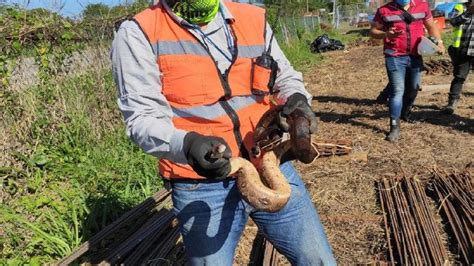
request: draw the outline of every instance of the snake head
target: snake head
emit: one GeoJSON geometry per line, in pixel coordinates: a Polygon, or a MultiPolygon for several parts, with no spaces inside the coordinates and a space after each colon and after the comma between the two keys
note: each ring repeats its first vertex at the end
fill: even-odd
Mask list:
{"type": "Polygon", "coordinates": [[[296,158],[300,161],[306,164],[312,163],[318,156],[318,152],[312,144],[310,126],[310,121],[304,114],[302,110],[296,109],[288,118],[290,138],[292,145],[292,150],[296,158]]]}
{"type": "MultiPolygon", "coordinates": [[[[303,111],[296,109],[293,113],[288,116],[285,121],[288,123],[290,139],[292,145],[291,150],[285,151],[286,155],[282,155],[282,162],[296,159],[307,164],[313,162],[318,155],[318,152],[312,144],[311,139],[310,122],[305,116],[303,111]]],[[[279,126],[279,122],[282,106],[279,106],[266,112],[257,125],[254,136],[254,140],[258,148],[262,148],[262,150],[274,149],[283,142],[275,142],[279,139],[282,139],[285,133],[279,126]],[[273,143],[275,145],[269,145],[273,143]]]]}

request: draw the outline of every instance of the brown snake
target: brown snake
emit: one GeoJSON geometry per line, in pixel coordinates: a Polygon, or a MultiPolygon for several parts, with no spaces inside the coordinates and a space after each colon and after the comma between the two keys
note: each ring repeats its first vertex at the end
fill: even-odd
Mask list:
{"type": "MultiPolygon", "coordinates": [[[[269,212],[276,212],[282,209],[288,201],[291,195],[291,188],[279,167],[281,162],[283,162],[296,159],[304,163],[311,163],[319,156],[319,152],[312,143],[309,128],[309,121],[297,109],[288,119],[288,123],[292,125],[290,128],[290,140],[284,141],[274,146],[270,149],[262,150],[251,162],[239,157],[230,158],[231,166],[231,175],[237,176],[237,186],[244,200],[246,201],[257,210],[269,212]]],[[[275,123],[280,107],[266,112],[256,127],[254,138],[255,143],[271,143],[273,137],[271,131],[271,125],[275,123]]]]}
{"type": "MultiPolygon", "coordinates": [[[[291,139],[282,142],[282,137],[283,133],[275,126],[279,112],[282,108],[280,106],[265,113],[258,123],[254,134],[255,150],[252,151],[253,155],[252,162],[240,157],[234,157],[230,159],[231,170],[230,175],[237,177],[237,185],[241,195],[245,201],[257,210],[269,212],[276,212],[282,209],[287,203],[291,195],[291,188],[285,177],[282,173],[279,167],[281,163],[293,160],[297,160],[306,164],[310,164],[320,156],[345,155],[351,152],[350,142],[344,141],[336,141],[336,144],[328,143],[316,143],[311,141],[310,124],[309,120],[305,118],[300,110],[296,110],[293,114],[288,117],[286,122],[291,125],[289,134],[291,139]]],[[[222,154],[226,148],[223,144],[216,148],[216,154],[222,154]]]]}

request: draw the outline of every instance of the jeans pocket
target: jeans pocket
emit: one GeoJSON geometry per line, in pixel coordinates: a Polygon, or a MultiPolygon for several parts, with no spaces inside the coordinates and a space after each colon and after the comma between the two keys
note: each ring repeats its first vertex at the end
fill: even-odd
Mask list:
{"type": "Polygon", "coordinates": [[[386,57],[385,61],[386,65],[387,72],[394,72],[399,71],[399,65],[398,63],[399,59],[395,57],[386,57]]]}
{"type": "Polygon", "coordinates": [[[172,183],[172,186],[171,186],[173,190],[182,191],[194,191],[200,188],[202,184],[198,182],[193,182],[189,183],[172,183]]]}

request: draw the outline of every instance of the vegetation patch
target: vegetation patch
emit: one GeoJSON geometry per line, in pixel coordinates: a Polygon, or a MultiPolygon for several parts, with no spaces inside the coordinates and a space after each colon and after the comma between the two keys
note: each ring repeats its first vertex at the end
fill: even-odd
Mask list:
{"type": "Polygon", "coordinates": [[[109,70],[98,73],[91,73],[69,78],[58,84],[51,82],[19,92],[9,92],[4,121],[9,135],[22,144],[21,151],[12,150],[10,165],[0,167],[2,186],[0,213],[0,223],[5,225],[1,237],[1,255],[0,264],[22,263],[35,261],[51,262],[70,253],[76,247],[106,225],[118,218],[121,214],[143,200],[161,187],[155,168],[155,159],[143,153],[125,136],[121,115],[117,110],[115,102],[116,91],[109,70]]]}

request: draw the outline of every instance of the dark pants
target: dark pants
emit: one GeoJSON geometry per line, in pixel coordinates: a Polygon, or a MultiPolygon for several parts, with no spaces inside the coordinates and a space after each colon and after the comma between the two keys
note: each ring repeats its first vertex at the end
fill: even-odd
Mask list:
{"type": "Polygon", "coordinates": [[[449,96],[449,100],[459,100],[461,92],[465,81],[473,64],[474,57],[460,54],[458,49],[450,46],[448,52],[451,58],[454,69],[453,75],[454,77],[451,84],[449,96]]]}

